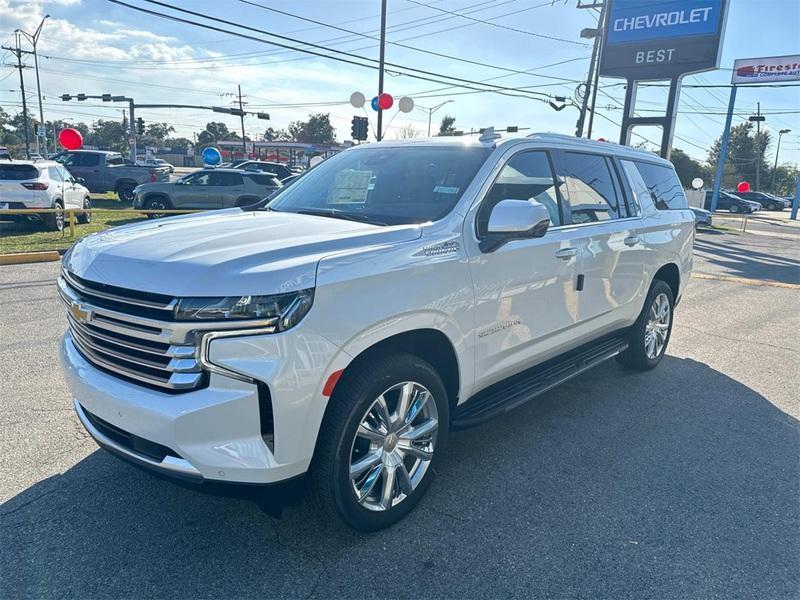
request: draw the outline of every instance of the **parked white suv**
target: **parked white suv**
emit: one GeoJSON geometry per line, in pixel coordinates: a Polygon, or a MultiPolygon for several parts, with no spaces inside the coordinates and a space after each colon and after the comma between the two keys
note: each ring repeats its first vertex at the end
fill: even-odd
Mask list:
{"type": "MultiPolygon", "coordinates": [[[[11,161],[0,163],[0,210],[11,209],[62,209],[54,213],[41,213],[41,218],[50,230],[61,231],[64,226],[64,216],[63,209],[90,209],[90,198],[88,189],[82,185],[59,163],[52,161],[11,161]]],[[[79,222],[86,223],[91,219],[91,213],[82,213],[77,216],[79,222]]]]}
{"type": "Polygon", "coordinates": [[[428,488],[451,429],[470,426],[508,410],[616,355],[623,364],[642,371],[658,365],[668,345],[675,306],[690,276],[695,222],[671,163],[624,146],[546,134],[498,141],[491,133],[478,140],[459,138],[383,142],[355,147],[330,158],[260,205],[125,226],[83,238],[65,255],[58,289],[66,304],[70,327],[60,351],[79,419],[99,444],[129,461],[205,488],[244,485],[267,496],[307,478],[322,506],[355,529],[372,530],[389,526],[411,510],[428,488]]]}

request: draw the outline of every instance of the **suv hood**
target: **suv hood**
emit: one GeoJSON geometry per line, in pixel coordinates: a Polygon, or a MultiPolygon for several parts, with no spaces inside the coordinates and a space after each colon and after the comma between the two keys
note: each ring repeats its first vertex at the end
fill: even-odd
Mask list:
{"type": "Polygon", "coordinates": [[[62,261],[66,269],[84,279],[125,288],[182,297],[272,294],[313,287],[315,283],[317,262],[326,255],[356,248],[393,244],[416,239],[421,235],[421,225],[384,227],[325,217],[266,211],[244,211],[237,209],[166,218],[120,227],[90,235],[77,242],[62,261]]]}

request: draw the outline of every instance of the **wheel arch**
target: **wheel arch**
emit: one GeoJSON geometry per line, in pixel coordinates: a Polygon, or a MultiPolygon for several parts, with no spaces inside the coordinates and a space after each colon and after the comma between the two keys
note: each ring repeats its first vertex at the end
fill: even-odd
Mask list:
{"type": "Polygon", "coordinates": [[[450,408],[454,409],[458,401],[461,378],[457,353],[453,344],[446,334],[437,329],[429,328],[420,328],[397,333],[381,340],[364,349],[353,358],[344,370],[341,377],[346,377],[348,373],[378,356],[394,353],[406,353],[414,355],[429,363],[440,375],[447,391],[450,408]]]}
{"type": "Polygon", "coordinates": [[[672,289],[673,297],[677,302],[681,289],[680,270],[677,264],[671,262],[665,264],[659,268],[654,275],[653,281],[658,280],[664,281],[672,289]]]}

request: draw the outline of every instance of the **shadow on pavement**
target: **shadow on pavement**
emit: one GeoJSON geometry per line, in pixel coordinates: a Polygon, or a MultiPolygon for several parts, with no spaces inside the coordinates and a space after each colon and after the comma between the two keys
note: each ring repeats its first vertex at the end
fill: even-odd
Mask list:
{"type": "Polygon", "coordinates": [[[614,361],[484,426],[453,435],[439,477],[417,510],[395,528],[369,536],[344,532],[321,518],[310,502],[288,510],[282,520],[273,520],[247,502],[204,496],[158,480],[97,451],[63,474],[49,478],[20,493],[0,508],[1,597],[341,597],[592,597],[615,598],[737,597],[796,598],[800,583],[798,563],[799,424],[753,390],[699,362],[668,356],[656,370],[642,374],[624,372],[614,361]]]}
{"type": "Polygon", "coordinates": [[[726,274],[752,279],[775,281],[785,283],[800,284],[800,261],[777,254],[772,254],[725,242],[696,237],[694,246],[695,252],[703,252],[702,257],[704,261],[723,269],[726,274]]]}

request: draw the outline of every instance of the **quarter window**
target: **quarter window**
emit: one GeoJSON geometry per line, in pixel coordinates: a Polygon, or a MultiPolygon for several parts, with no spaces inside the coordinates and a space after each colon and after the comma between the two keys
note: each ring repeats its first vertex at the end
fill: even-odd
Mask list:
{"type": "Polygon", "coordinates": [[[578,224],[611,220],[621,218],[619,196],[608,159],[604,156],[580,153],[565,152],[559,168],[559,176],[566,183],[569,223],[578,224]]]}
{"type": "Polygon", "coordinates": [[[502,169],[483,201],[477,216],[477,232],[479,237],[484,237],[487,233],[489,217],[492,209],[496,204],[505,199],[526,200],[534,200],[545,206],[550,214],[551,226],[561,225],[559,196],[547,153],[542,151],[526,151],[514,155],[502,169]]]}
{"type": "Polygon", "coordinates": [[[688,206],[682,186],[673,168],[667,166],[638,161],[633,161],[642,177],[653,203],[658,210],[686,209],[688,206]]]}
{"type": "Polygon", "coordinates": [[[59,171],[56,167],[48,167],[48,171],[49,177],[52,181],[56,182],[60,182],[62,181],[62,177],[59,171]]]}

